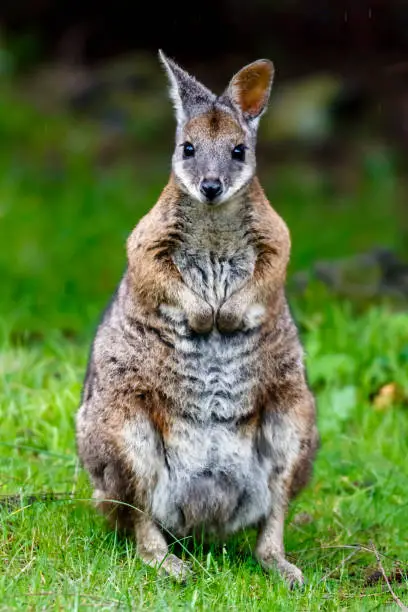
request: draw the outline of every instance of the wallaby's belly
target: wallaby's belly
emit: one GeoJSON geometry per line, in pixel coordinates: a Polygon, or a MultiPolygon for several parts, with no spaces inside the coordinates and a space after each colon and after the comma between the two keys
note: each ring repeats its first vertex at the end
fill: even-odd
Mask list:
{"type": "Polygon", "coordinates": [[[152,500],[152,513],[155,518],[176,534],[182,535],[197,527],[203,526],[209,532],[232,532],[246,525],[254,524],[269,512],[271,503],[268,482],[269,472],[262,463],[256,453],[253,441],[249,436],[240,435],[235,429],[224,425],[210,425],[193,424],[178,420],[174,425],[166,440],[166,466],[161,470],[152,500]]]}

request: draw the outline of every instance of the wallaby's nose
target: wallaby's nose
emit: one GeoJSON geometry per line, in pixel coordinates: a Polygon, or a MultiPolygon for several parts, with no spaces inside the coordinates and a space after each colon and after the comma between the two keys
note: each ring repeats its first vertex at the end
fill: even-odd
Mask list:
{"type": "Polygon", "coordinates": [[[201,184],[200,190],[206,197],[209,201],[213,201],[222,191],[222,182],[218,179],[204,179],[201,184]]]}

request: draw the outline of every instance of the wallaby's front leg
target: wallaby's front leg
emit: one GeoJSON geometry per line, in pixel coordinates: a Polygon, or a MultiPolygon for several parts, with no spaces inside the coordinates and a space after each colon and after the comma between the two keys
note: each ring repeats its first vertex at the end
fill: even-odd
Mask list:
{"type": "Polygon", "coordinates": [[[273,266],[268,265],[268,261],[263,256],[258,258],[253,275],[246,284],[230,296],[221,306],[217,314],[216,321],[218,329],[222,332],[233,332],[239,330],[247,330],[255,328],[261,325],[264,321],[269,300],[276,287],[276,279],[273,274],[274,270],[273,266]]]}
{"type": "Polygon", "coordinates": [[[172,318],[179,319],[179,312],[186,317],[189,328],[198,333],[207,333],[212,330],[214,323],[214,312],[211,306],[198,295],[177,279],[171,280],[172,286],[166,286],[166,298],[159,304],[161,312],[172,318]]]}
{"type": "Polygon", "coordinates": [[[163,220],[154,218],[160,213],[153,209],[140,223],[128,239],[127,247],[131,285],[140,300],[149,310],[154,311],[163,306],[182,310],[191,329],[199,333],[207,333],[214,327],[214,313],[212,307],[184,283],[179,271],[173,261],[171,256],[176,245],[178,234],[172,223],[163,226],[163,220]]]}
{"type": "Polygon", "coordinates": [[[259,326],[264,322],[269,305],[273,300],[277,306],[278,294],[284,285],[290,250],[290,238],[288,230],[283,221],[270,206],[257,182],[251,188],[249,195],[250,201],[254,204],[248,232],[250,245],[255,249],[257,256],[253,273],[246,283],[236,291],[221,305],[216,316],[216,322],[218,329],[222,332],[233,332],[240,329],[251,329],[259,326]]]}

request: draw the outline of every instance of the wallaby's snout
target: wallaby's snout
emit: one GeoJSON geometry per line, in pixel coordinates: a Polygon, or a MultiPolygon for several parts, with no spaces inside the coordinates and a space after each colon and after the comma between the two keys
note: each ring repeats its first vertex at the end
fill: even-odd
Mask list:
{"type": "Polygon", "coordinates": [[[205,178],[201,181],[200,190],[209,202],[213,202],[219,196],[220,196],[223,190],[223,187],[220,179],[216,178],[205,178]]]}

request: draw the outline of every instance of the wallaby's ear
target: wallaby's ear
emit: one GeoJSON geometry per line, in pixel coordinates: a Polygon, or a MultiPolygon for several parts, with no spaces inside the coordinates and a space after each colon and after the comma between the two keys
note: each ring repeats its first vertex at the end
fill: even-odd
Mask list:
{"type": "Polygon", "coordinates": [[[258,118],[266,108],[268,102],[274,74],[274,67],[272,62],[265,59],[261,59],[250,64],[241,69],[232,79],[229,85],[226,93],[230,99],[241,111],[246,119],[251,120],[258,118]]]}
{"type": "Polygon", "coordinates": [[[166,57],[163,52],[159,49],[159,57],[168,75],[171,84],[170,93],[175,108],[177,121],[181,124],[205,108],[215,100],[215,95],[203,85],[185,71],[172,60],[166,57]]]}

